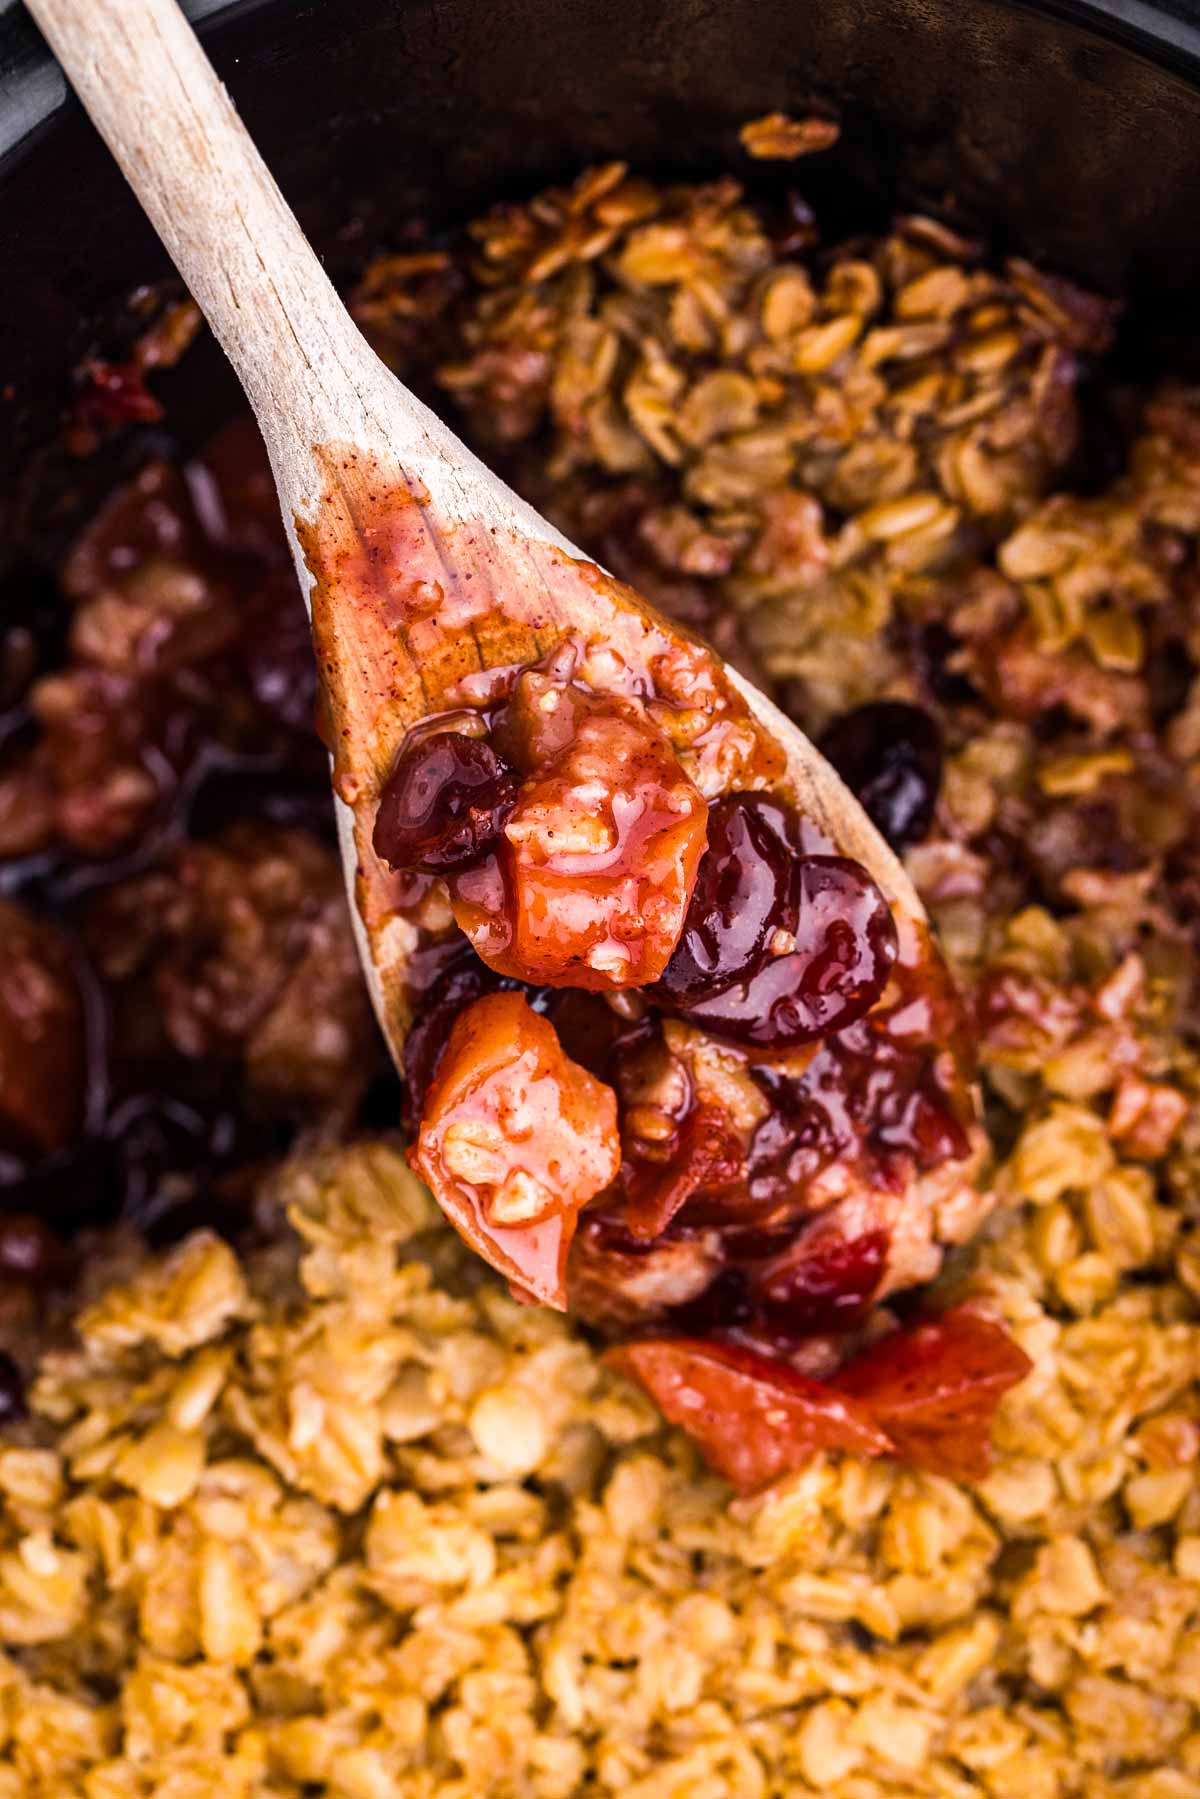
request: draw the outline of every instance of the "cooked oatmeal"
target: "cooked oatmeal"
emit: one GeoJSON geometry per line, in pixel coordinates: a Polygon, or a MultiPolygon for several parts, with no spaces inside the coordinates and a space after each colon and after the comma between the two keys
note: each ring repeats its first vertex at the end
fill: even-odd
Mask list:
{"type": "MultiPolygon", "coordinates": [[[[750,1500],[734,1498],[576,1324],[508,1298],[441,1221],[393,1142],[354,1131],[371,1051],[317,793],[288,589],[262,477],[231,457],[150,473],[86,535],[65,574],[73,612],[64,661],[37,670],[0,773],[0,816],[23,922],[9,933],[60,1031],[80,1007],[111,1022],[103,1045],[88,1037],[74,1093],[43,1083],[12,1121],[10,1208],[91,1222],[76,1341],[62,1333],[67,1251],[23,1219],[0,1227],[7,1360],[1,1367],[0,1794],[108,1799],[330,1793],[341,1799],[466,1799],[483,1794],[719,1799],[820,1792],[832,1799],[1185,1799],[1200,1792],[1200,1330],[1198,962],[1200,951],[1200,398],[1175,384],[1131,394],[1107,373],[1115,308],[923,218],[830,253],[802,201],[747,200],[733,181],[663,190],[615,165],[479,222],[465,243],[380,258],[354,297],[360,319],[401,369],[438,354],[434,385],[485,453],[603,564],[720,647],[824,742],[905,858],[972,1009],[992,1151],[983,1234],[948,1260],[931,1301],[1003,1323],[1034,1369],[997,1403],[991,1468],[966,1480],[827,1450],[750,1500]],[[1082,397],[1113,390],[1118,445],[1089,442],[1082,397]],[[85,1200],[98,1142],[137,1199],[85,1200]],[[149,1255],[134,1227],[176,1236],[217,1202],[229,1242],[204,1229],[149,1255]],[[38,1318],[56,1336],[22,1399],[38,1318]],[[142,1056],[169,1056],[166,1092],[146,1093],[142,1056]],[[229,793],[249,768],[287,803],[229,793]],[[300,1123],[327,1139],[275,1165],[300,1123]]],[[[951,1191],[931,1198],[941,1242],[970,1236],[951,1191]]],[[[771,1179],[809,1148],[802,1132],[763,1165],[771,1179]]],[[[630,1092],[651,1132],[668,1087],[630,1092]]],[[[0,1070],[14,1041],[0,970],[0,1070]]]]}
{"type": "Polygon", "coordinates": [[[972,1487],[884,1462],[822,1455],[754,1501],[737,1501],[558,1313],[513,1303],[442,1221],[394,1147],[369,1141],[290,1166],[275,1182],[295,1232],[243,1257],[202,1231],[113,1286],[79,1317],[80,1347],[48,1356],[32,1394],[34,1419],[1,1450],[0,1627],[3,1637],[0,1793],[109,1799],[326,1793],[356,1799],[632,1793],[636,1799],[1012,1794],[1185,1799],[1199,1782],[1200,1519],[1193,1390],[1198,1334],[1170,1264],[1168,1215],[1114,1158],[1096,1183],[1063,1115],[1005,1169],[1025,1198],[983,1248],[971,1284],[1006,1320],[1038,1370],[1000,1404],[993,1471],[972,1487]]]}

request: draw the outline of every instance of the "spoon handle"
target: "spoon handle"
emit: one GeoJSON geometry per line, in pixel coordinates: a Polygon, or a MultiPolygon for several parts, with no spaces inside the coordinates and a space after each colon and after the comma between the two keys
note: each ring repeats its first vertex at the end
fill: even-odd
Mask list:
{"type": "MultiPolygon", "coordinates": [[[[273,449],[288,437],[311,442],[341,437],[361,444],[379,435],[370,396],[379,385],[382,368],[355,327],[175,0],[27,0],[33,15],[230,359],[273,449]]],[[[395,444],[394,404],[389,435],[395,444]]]]}

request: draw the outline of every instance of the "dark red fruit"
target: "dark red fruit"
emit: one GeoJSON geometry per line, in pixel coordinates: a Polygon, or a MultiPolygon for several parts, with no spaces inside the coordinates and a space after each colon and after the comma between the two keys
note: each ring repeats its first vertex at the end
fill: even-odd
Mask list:
{"type": "Polygon", "coordinates": [[[982,1479],[990,1464],[992,1420],[1001,1396],[1029,1373],[1033,1364],[999,1324],[965,1306],[949,1310],[933,1321],[892,1333],[849,1363],[837,1376],[837,1388],[869,1411],[893,1441],[900,1458],[954,1480],[982,1479]]]}
{"type": "Polygon", "coordinates": [[[104,1129],[118,1172],[122,1215],[156,1248],[172,1242],[201,1223],[222,1232],[234,1222],[220,1195],[221,1177],[237,1166],[272,1154],[281,1144],[282,1123],[242,1115],[230,1083],[207,1080],[202,1074],[173,1091],[143,1090],[124,1097],[109,1114],[104,1129]]]}
{"type": "Polygon", "coordinates": [[[0,1351],[0,1430],[25,1416],[24,1384],[18,1367],[6,1353],[0,1351]]]}
{"type": "Polygon", "coordinates": [[[681,1338],[661,1338],[626,1344],[608,1353],[606,1361],[639,1381],[671,1422],[681,1426],[696,1442],[706,1460],[742,1492],[751,1492],[790,1470],[801,1466],[820,1450],[831,1449],[868,1457],[887,1453],[892,1444],[863,1407],[827,1386],[801,1375],[783,1362],[744,1348],[681,1338]]]}
{"type": "Polygon", "coordinates": [[[889,1012],[880,1010],[824,1044],[800,1077],[761,1070],[757,1079],[768,1091],[772,1108],[753,1134],[748,1157],[747,1195],[755,1216],[766,1221],[791,1217],[810,1183],[834,1163],[866,1153],[884,1182],[908,1179],[913,1169],[926,1170],[969,1154],[970,1142],[952,1067],[926,1040],[909,1045],[892,1032],[889,1012]]]}
{"type": "Polygon", "coordinates": [[[468,867],[495,844],[516,801],[517,779],[486,742],[449,730],[417,738],[403,747],[380,797],[372,841],[378,856],[391,867],[442,874],[468,867]]]}
{"type": "Polygon", "coordinates": [[[770,940],[777,929],[791,929],[793,852],[786,813],[779,803],[758,795],[732,795],[718,800],[709,807],[707,841],[681,937],[655,993],[681,1010],[719,995],[736,982],[750,979],[770,958],[770,940]]]}
{"type": "Polygon", "coordinates": [[[754,1285],[757,1296],[768,1312],[794,1334],[846,1328],[863,1316],[881,1280],[889,1246],[888,1232],[876,1228],[850,1238],[818,1222],[800,1235],[791,1245],[757,1270],[754,1285]]]}
{"type": "Polygon", "coordinates": [[[897,931],[885,898],[862,866],[846,858],[798,854],[788,814],[778,803],[758,796],[736,795],[716,803],[710,810],[708,849],[701,864],[680,943],[652,995],[664,1009],[679,1012],[712,1033],[766,1051],[788,1049],[839,1031],[869,1010],[883,990],[897,955],[897,931]]]}
{"type": "Polygon", "coordinates": [[[819,747],[848,785],[885,838],[897,852],[925,838],[931,825],[941,780],[942,750],[940,730],[932,717],[917,706],[897,701],[878,701],[860,707],[835,720],[821,737],[819,747]]]}

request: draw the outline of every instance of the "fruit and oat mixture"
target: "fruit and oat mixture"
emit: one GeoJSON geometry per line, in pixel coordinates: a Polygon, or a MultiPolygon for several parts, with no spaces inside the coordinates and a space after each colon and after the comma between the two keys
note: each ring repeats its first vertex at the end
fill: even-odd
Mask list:
{"type": "Polygon", "coordinates": [[[843,822],[787,751],[785,719],[772,731],[705,645],[673,632],[598,568],[490,529],[469,552],[471,524],[456,525],[445,549],[428,522],[433,502],[376,473],[347,526],[335,492],[325,522],[301,539],[314,571],[313,635],[328,682],[335,789],[353,811],[355,897],[381,979],[383,1015],[402,1046],[413,1164],[449,1219],[522,1299],[570,1310],[620,1341],[622,1361],[742,1488],[807,1459],[815,1444],[917,1454],[941,1473],[983,1469],[992,1396],[1027,1368],[993,1323],[963,1316],[890,1339],[886,1360],[858,1357],[883,1321],[879,1302],[928,1281],[984,1215],[968,1021],[898,860],[864,817],[843,822]],[[883,1368],[911,1349],[930,1405],[921,1430],[901,1422],[883,1368]]]}
{"type": "MultiPolygon", "coordinates": [[[[635,1175],[620,1220],[601,1225],[580,1311],[597,1320],[630,1303],[640,1327],[614,1360],[585,1326],[516,1302],[457,1242],[381,1127],[400,1116],[359,978],[334,847],[306,630],[263,461],[242,424],[195,460],[155,459],[83,532],[53,594],[32,593],[3,636],[0,1332],[0,1794],[465,1799],[467,1795],[916,1795],[1184,1799],[1200,1790],[1200,1512],[1197,961],[1200,950],[1200,399],[1176,384],[1135,392],[1108,374],[1116,308],[920,217],[848,246],[825,246],[802,198],[748,198],[733,180],[665,190],[615,165],[484,219],[459,241],[374,261],[352,299],[364,328],[522,491],[619,578],[710,639],[822,744],[907,865],[953,969],[977,1059],[992,1159],[974,1180],[794,1261],[769,1241],[728,1256],[712,1194],[635,1175]],[[952,1243],[934,1294],[864,1311],[899,1247],[927,1279],[952,1243]],[[848,1323],[861,1337],[819,1417],[804,1345],[839,1339],[848,1323]],[[659,1399],[750,1498],[736,1498],[625,1376],[632,1371],[659,1399]],[[695,1391],[768,1431],[697,1428],[695,1391]],[[695,1244],[719,1245],[698,1287],[695,1244]],[[763,1358],[791,1370],[763,1392],[763,1358]]],[[[689,1126],[684,1165],[744,1186],[768,1214],[835,1162],[839,1128],[911,1159],[914,1083],[875,1073],[848,1026],[817,1051],[860,1084],[792,1069],[743,1082],[750,1167],[731,1174],[720,1123],[671,1099],[700,1085],[686,1005],[672,1009],[652,1047],[627,1044],[609,1089],[649,1147],[689,1126]]],[[[453,1021],[471,1000],[543,1058],[571,1040],[501,974],[431,956],[408,1082],[455,1084],[453,1021]]],[[[149,415],[148,358],[123,372],[96,361],[73,426],[102,432],[149,415]]],[[[715,798],[708,853],[788,834],[766,805],[715,798]]],[[[490,805],[510,804],[501,765],[482,768],[490,805]]]]}

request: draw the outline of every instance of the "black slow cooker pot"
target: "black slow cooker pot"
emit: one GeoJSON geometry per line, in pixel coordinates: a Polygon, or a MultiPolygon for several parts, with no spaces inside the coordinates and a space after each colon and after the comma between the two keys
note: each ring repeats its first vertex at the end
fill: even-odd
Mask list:
{"type": "MultiPolygon", "coordinates": [[[[301,220],[334,267],[352,265],[365,243],[387,242],[414,212],[453,217],[599,158],[619,156],[661,173],[740,166],[736,128],[750,116],[820,98],[835,104],[848,126],[836,152],[805,165],[803,185],[829,227],[875,224],[898,200],[949,209],[985,227],[994,241],[1131,300],[1124,331],[1127,354],[1180,368],[1194,352],[1200,273],[1200,7],[1191,0],[1050,0],[1037,6],[994,0],[531,0],[188,0],[211,54],[301,220]]],[[[20,5],[11,0],[0,13],[0,570],[51,558],[87,500],[111,482],[128,444],[67,471],[35,453],[55,433],[71,369],[122,294],[165,273],[165,256],[20,5]]],[[[163,390],[175,431],[204,433],[235,398],[213,350],[186,358],[163,390]]]]}

